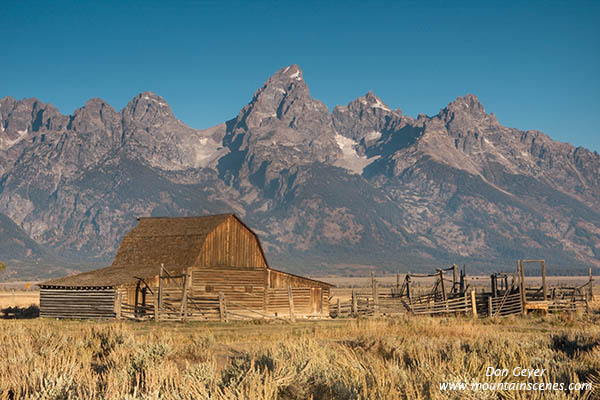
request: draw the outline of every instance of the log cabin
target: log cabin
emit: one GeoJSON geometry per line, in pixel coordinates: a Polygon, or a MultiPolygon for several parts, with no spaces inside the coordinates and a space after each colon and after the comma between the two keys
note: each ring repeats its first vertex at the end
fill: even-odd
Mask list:
{"type": "Polygon", "coordinates": [[[40,283],[40,316],[58,318],[123,318],[164,320],[173,319],[191,320],[235,318],[320,318],[329,316],[330,284],[273,269],[269,266],[257,235],[234,214],[194,217],[158,217],[138,218],[138,225],[124,236],[113,262],[109,267],[40,283]]]}

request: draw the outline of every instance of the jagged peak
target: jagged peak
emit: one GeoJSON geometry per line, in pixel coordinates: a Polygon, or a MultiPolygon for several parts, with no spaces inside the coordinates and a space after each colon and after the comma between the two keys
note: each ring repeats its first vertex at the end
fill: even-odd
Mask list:
{"type": "Polygon", "coordinates": [[[265,83],[262,88],[257,91],[255,98],[263,92],[269,89],[278,91],[284,93],[298,88],[303,92],[307,92],[307,86],[303,78],[303,72],[297,64],[293,64],[282,68],[275,72],[265,83]]]}
{"type": "Polygon", "coordinates": [[[476,95],[471,94],[467,94],[464,96],[460,96],[448,104],[445,108],[441,110],[439,116],[448,121],[452,120],[459,116],[477,120],[484,119],[488,119],[492,122],[497,122],[496,116],[492,113],[488,114],[476,95]]]}
{"type": "Polygon", "coordinates": [[[1,103],[10,102],[16,102],[16,99],[14,97],[10,96],[6,96],[1,98],[0,99],[0,105],[1,103]]]}
{"type": "Polygon", "coordinates": [[[138,95],[134,97],[134,100],[137,99],[152,100],[161,101],[165,102],[164,98],[163,98],[157,94],[151,91],[145,91],[138,94],[138,95]]]}
{"type": "Polygon", "coordinates": [[[323,103],[311,97],[308,87],[303,79],[303,72],[298,65],[294,64],[282,68],[275,72],[255,93],[250,103],[243,108],[238,115],[237,121],[249,128],[259,127],[263,122],[277,119],[286,123],[290,123],[294,120],[292,127],[299,127],[298,123],[303,124],[297,120],[303,110],[311,109],[320,114],[329,116],[329,111],[323,103]]]}
{"type": "Polygon", "coordinates": [[[386,112],[392,112],[392,109],[388,106],[377,96],[371,91],[369,91],[364,95],[359,97],[349,103],[348,106],[339,106],[335,108],[339,111],[347,109],[347,108],[357,110],[371,109],[378,110],[382,110],[386,112]]]}
{"type": "Polygon", "coordinates": [[[7,96],[0,99],[0,106],[4,105],[8,105],[10,107],[18,107],[19,105],[24,106],[28,108],[36,108],[40,109],[47,108],[55,109],[57,108],[50,103],[46,103],[34,97],[26,98],[20,99],[22,100],[17,100],[11,96],[7,96]]]}
{"type": "Polygon", "coordinates": [[[303,80],[303,72],[300,67],[296,64],[295,64],[282,68],[278,71],[277,71],[275,75],[292,80],[296,80],[298,81],[303,80]]]}
{"type": "Polygon", "coordinates": [[[366,95],[358,99],[363,99],[370,108],[374,108],[379,109],[390,112],[392,111],[390,107],[389,107],[377,96],[371,91],[368,91],[366,95]]]}
{"type": "Polygon", "coordinates": [[[147,118],[149,110],[155,110],[150,114],[154,115],[171,116],[173,115],[170,105],[165,100],[165,99],[151,91],[144,91],[135,96],[121,112],[126,116],[130,116],[134,119],[138,119],[147,118]]]}
{"type": "Polygon", "coordinates": [[[107,106],[111,107],[110,106],[108,103],[101,98],[97,97],[95,97],[86,101],[84,107],[89,108],[87,107],[107,106]]]}
{"type": "Polygon", "coordinates": [[[467,113],[473,115],[485,115],[486,113],[485,109],[481,103],[476,95],[471,94],[467,94],[464,96],[460,96],[448,104],[444,110],[456,113],[457,112],[467,113]]]}

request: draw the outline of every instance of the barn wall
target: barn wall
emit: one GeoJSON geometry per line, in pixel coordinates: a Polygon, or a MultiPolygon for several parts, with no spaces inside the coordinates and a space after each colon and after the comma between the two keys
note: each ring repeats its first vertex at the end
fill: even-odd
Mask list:
{"type": "Polygon", "coordinates": [[[278,279],[280,287],[266,289],[268,279],[274,277],[290,277],[290,275],[270,270],[259,268],[219,267],[195,267],[190,270],[192,274],[190,296],[197,296],[224,293],[229,312],[240,313],[260,319],[260,314],[251,312],[251,310],[270,315],[289,316],[289,306],[288,285],[292,286],[294,309],[296,316],[322,315],[329,315],[329,288],[315,287],[317,283],[313,281],[291,276],[298,279],[278,279]]]}
{"type": "MultiPolygon", "coordinates": [[[[291,289],[293,298],[294,311],[295,317],[312,316],[329,316],[329,289],[296,287],[291,289]]],[[[289,296],[288,289],[268,289],[266,299],[267,300],[266,309],[269,314],[276,314],[279,316],[288,316],[290,311],[289,302],[289,296]]]]}
{"type": "Polygon", "coordinates": [[[258,290],[264,290],[266,283],[266,270],[262,268],[219,267],[195,267],[191,269],[192,277],[192,291],[194,294],[217,293],[222,292],[226,295],[229,293],[246,292],[251,293],[258,290]]]}
{"type": "Polygon", "coordinates": [[[269,270],[268,275],[269,273],[268,282],[269,288],[287,288],[288,286],[295,287],[304,287],[308,288],[315,287],[327,288],[330,287],[326,284],[322,283],[309,279],[289,274],[284,272],[273,270],[269,270]]]}
{"type": "Polygon", "coordinates": [[[195,265],[200,266],[224,266],[247,267],[257,267],[266,268],[267,264],[260,249],[259,242],[255,235],[251,232],[234,217],[230,217],[207,236],[201,253],[198,257],[195,265]]]}
{"type": "Polygon", "coordinates": [[[60,289],[40,288],[40,317],[65,318],[115,318],[115,290],[111,288],[107,289],[60,289]]]}

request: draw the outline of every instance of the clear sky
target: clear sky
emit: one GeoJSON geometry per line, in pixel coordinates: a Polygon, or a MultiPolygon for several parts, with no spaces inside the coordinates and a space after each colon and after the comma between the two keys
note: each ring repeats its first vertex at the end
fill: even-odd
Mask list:
{"type": "Polygon", "coordinates": [[[312,95],[332,109],[372,90],[392,108],[401,108],[407,115],[434,114],[459,95],[476,93],[488,112],[494,112],[502,124],[521,129],[538,129],[559,140],[600,151],[600,2],[576,1],[548,2],[497,1],[375,2],[362,1],[284,2],[72,1],[2,1],[0,8],[0,96],[35,97],[55,105],[67,115],[93,97],[101,97],[119,110],[137,93],[150,90],[167,99],[178,118],[194,128],[206,128],[234,117],[270,75],[283,66],[296,63],[302,68],[312,95]]]}

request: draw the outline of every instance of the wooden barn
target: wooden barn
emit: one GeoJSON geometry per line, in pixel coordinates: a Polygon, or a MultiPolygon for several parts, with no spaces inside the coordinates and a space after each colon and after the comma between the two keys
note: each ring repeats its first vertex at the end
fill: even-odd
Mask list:
{"type": "Polygon", "coordinates": [[[139,218],[137,226],[124,237],[111,266],[93,271],[40,283],[40,316],[63,318],[120,318],[170,320],[180,320],[327,317],[329,313],[330,284],[275,270],[269,267],[257,235],[232,213],[202,217],[160,218],[139,218]]]}

